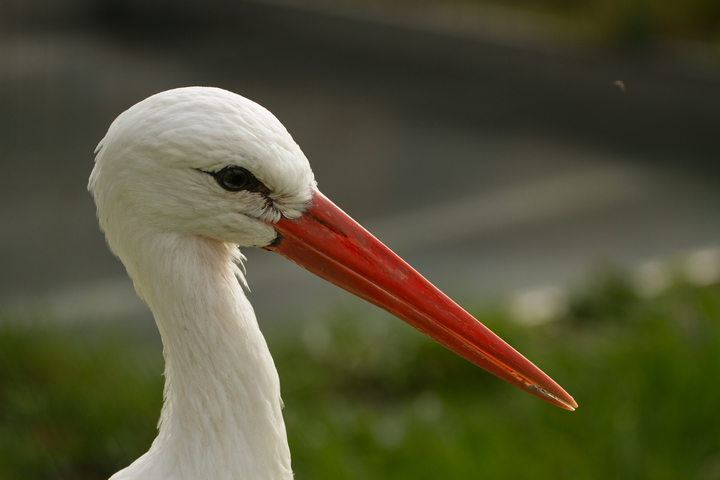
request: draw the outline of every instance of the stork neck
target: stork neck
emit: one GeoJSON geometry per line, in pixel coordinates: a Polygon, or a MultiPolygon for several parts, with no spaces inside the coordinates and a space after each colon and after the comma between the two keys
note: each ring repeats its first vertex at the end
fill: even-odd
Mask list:
{"type": "Polygon", "coordinates": [[[242,275],[236,263],[242,258],[235,246],[201,237],[167,235],[142,252],[146,254],[131,272],[137,288],[152,310],[162,337],[166,367],[165,400],[159,426],[159,433],[149,452],[126,470],[148,471],[138,476],[117,478],[153,478],[192,479],[203,478],[224,479],[249,478],[280,479],[291,478],[290,457],[282,415],[278,376],[265,341],[258,327],[254,313],[238,282],[242,275]]]}

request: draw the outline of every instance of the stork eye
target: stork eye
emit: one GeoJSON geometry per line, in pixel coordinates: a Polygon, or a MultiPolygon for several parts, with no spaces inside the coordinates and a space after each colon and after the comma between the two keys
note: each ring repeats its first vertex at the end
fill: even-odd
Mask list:
{"type": "Polygon", "coordinates": [[[257,182],[256,178],[247,170],[241,167],[234,166],[230,166],[224,168],[213,175],[220,186],[226,190],[234,192],[253,188],[257,182]]]}

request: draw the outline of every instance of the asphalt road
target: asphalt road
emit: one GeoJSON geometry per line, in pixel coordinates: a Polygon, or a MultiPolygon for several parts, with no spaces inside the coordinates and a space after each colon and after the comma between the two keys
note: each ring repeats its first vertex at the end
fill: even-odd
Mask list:
{"type": "MultiPolygon", "coordinates": [[[[345,17],[266,4],[241,2],[217,11],[196,10],[189,3],[171,14],[127,2],[78,15],[77,21],[13,29],[0,38],[0,241],[0,309],[18,317],[45,310],[64,320],[148,319],[147,312],[136,298],[122,266],[106,249],[86,186],[95,146],[117,114],[150,94],[182,85],[215,85],[240,93],[269,108],[287,127],[311,161],[322,191],[444,290],[464,299],[484,298],[524,288],[578,282],[598,263],[609,262],[630,266],[719,243],[720,165],[720,75],[660,56],[644,54],[620,56],[556,51],[504,43],[496,38],[439,32],[375,19],[345,17]]],[[[250,294],[260,318],[279,319],[291,312],[312,315],[338,302],[362,308],[349,297],[269,252],[246,251],[250,294]]]]}

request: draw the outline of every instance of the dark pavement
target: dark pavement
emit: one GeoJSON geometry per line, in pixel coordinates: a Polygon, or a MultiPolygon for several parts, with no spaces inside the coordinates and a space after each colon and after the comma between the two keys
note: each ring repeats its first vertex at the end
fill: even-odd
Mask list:
{"type": "MultiPolygon", "coordinates": [[[[214,85],[237,92],[269,108],[285,125],[309,157],[322,191],[444,290],[463,299],[484,298],[529,287],[578,282],[600,261],[635,266],[654,258],[669,258],[718,243],[720,191],[720,77],[715,71],[695,68],[653,54],[616,56],[541,49],[504,43],[495,39],[422,29],[376,18],[371,20],[253,2],[221,3],[222,9],[207,12],[186,3],[171,14],[131,2],[114,2],[99,10],[89,10],[72,22],[6,30],[0,38],[0,200],[0,304],[10,315],[25,316],[44,309],[63,319],[148,318],[121,266],[108,252],[94,216],[94,207],[86,188],[94,148],[113,119],[124,109],[158,91],[185,85],[214,85]],[[623,80],[625,93],[614,83],[623,80]]],[[[252,299],[261,318],[278,318],[288,312],[314,313],[350,297],[278,257],[263,251],[245,251],[252,299]]]]}

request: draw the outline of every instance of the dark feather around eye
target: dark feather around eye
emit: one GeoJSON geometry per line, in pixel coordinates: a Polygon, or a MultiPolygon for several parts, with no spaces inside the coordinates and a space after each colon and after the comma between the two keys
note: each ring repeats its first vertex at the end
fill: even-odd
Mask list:
{"type": "Polygon", "coordinates": [[[234,192],[244,190],[252,190],[257,187],[258,183],[257,179],[247,170],[241,167],[235,166],[229,166],[213,174],[214,177],[220,186],[226,190],[234,192]]]}

